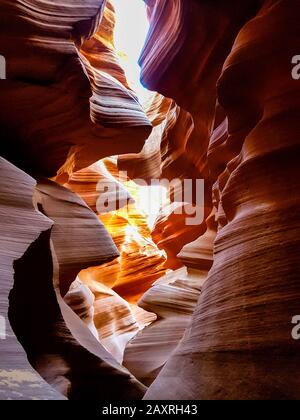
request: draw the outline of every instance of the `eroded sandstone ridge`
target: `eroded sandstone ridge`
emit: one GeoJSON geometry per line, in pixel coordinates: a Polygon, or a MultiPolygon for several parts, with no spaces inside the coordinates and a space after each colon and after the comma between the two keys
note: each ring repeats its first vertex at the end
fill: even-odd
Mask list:
{"type": "Polygon", "coordinates": [[[203,165],[208,164],[213,188],[213,197],[217,210],[218,232],[214,247],[214,262],[193,316],[192,323],[180,345],[147,393],[145,398],[162,399],[299,398],[300,384],[293,372],[297,365],[298,343],[291,338],[291,320],[298,311],[300,290],[299,283],[299,185],[297,173],[299,166],[299,141],[300,85],[291,78],[291,60],[299,45],[299,34],[296,29],[300,13],[299,3],[291,1],[223,2],[198,2],[192,1],[149,2],[149,11],[153,28],[142,56],[143,78],[147,85],[173,99],[192,114],[198,135],[198,151],[194,152],[201,162],[201,149],[205,150],[203,165]],[[175,32],[170,31],[171,15],[178,24],[173,26],[175,32]],[[165,37],[167,30],[169,35],[166,48],[165,37]]]}
{"type": "Polygon", "coordinates": [[[1,231],[3,262],[1,313],[6,320],[8,339],[1,341],[1,393],[7,398],[11,398],[11,389],[20,383],[20,393],[14,398],[41,397],[41,392],[32,390],[36,384],[45,391],[45,398],[60,398],[30,370],[25,354],[21,349],[21,343],[31,364],[42,377],[62,394],[71,399],[108,398],[120,391],[118,398],[141,398],[146,390],[126,369],[121,366],[63,300],[80,270],[114,260],[119,254],[111,238],[93,211],[76,195],[58,184],[66,181],[73,172],[95,162],[100,158],[119,152],[119,148],[127,152],[139,151],[151,130],[151,126],[134,93],[130,90],[120,67],[109,74],[105,72],[104,58],[98,63],[89,58],[89,43],[95,42],[109,64],[111,60],[106,23],[111,13],[111,7],[101,0],[81,2],[55,0],[51,7],[41,1],[35,2],[7,1],[0,5],[1,26],[0,35],[0,47],[7,60],[7,80],[1,80],[0,100],[5,106],[1,108],[1,154],[20,169],[1,159],[1,203],[3,224],[1,231]],[[122,111],[122,118],[112,118],[119,113],[116,108],[122,111]],[[104,22],[98,35],[99,22],[104,22]],[[55,182],[42,177],[55,177],[55,182]],[[132,142],[124,141],[127,135],[132,142]]]}
{"type": "MultiPolygon", "coordinates": [[[[1,316],[5,321],[5,328],[6,340],[1,337],[0,380],[0,399],[32,399],[36,398],[55,399],[62,398],[40,378],[30,365],[26,357],[26,353],[12,331],[8,317],[9,297],[14,284],[14,262],[21,258],[32,243],[38,240],[39,236],[51,229],[52,221],[34,209],[32,201],[35,185],[35,181],[29,176],[2,158],[0,158],[0,167],[1,184],[0,189],[1,211],[1,252],[0,256],[1,294],[0,302],[1,316]]],[[[21,308],[17,308],[21,315],[27,323],[27,317],[21,308]]],[[[0,328],[3,334],[3,323],[0,328]]]]}
{"type": "Polygon", "coordinates": [[[105,8],[106,1],[100,0],[87,0],[82,2],[54,0],[51,7],[43,1],[21,1],[9,0],[1,3],[0,51],[7,59],[7,80],[1,82],[0,101],[7,106],[2,108],[0,120],[2,141],[0,150],[2,155],[29,173],[48,176],[59,175],[62,180],[74,171],[85,167],[103,157],[126,152],[139,152],[151,131],[151,126],[135,96],[127,87],[123,70],[114,63],[113,52],[110,45],[111,35],[107,27],[111,13],[109,7],[105,8]],[[96,32],[101,21],[100,33],[96,32]],[[17,114],[19,123],[14,123],[17,114]],[[92,47],[95,54],[89,54],[92,47]]]}
{"type": "Polygon", "coordinates": [[[145,0],[150,28],[140,59],[143,85],[155,92],[143,108],[120,66],[114,43],[115,12],[111,1],[101,0],[55,0],[50,3],[39,0],[4,0],[0,6],[0,52],[7,60],[7,80],[0,80],[0,229],[0,319],[5,321],[7,339],[0,339],[0,399],[175,399],[300,399],[300,381],[297,369],[298,341],[291,339],[292,318],[299,313],[299,254],[300,248],[299,189],[300,82],[292,77],[292,58],[299,53],[300,37],[299,31],[300,7],[298,0],[202,0],[145,0]],[[150,185],[152,180],[177,183],[169,187],[153,226],[135,202],[141,186],[133,180],[150,185]],[[195,189],[198,179],[204,179],[204,201],[199,202],[195,189]],[[204,216],[194,225],[186,224],[186,216],[198,211],[204,216]],[[182,190],[190,195],[177,195],[182,190]]]}

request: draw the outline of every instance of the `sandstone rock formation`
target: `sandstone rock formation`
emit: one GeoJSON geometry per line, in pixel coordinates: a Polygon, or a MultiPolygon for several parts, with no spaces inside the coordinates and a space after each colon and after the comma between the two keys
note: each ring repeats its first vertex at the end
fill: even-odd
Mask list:
{"type": "Polygon", "coordinates": [[[189,325],[191,320],[191,316],[194,310],[200,294],[201,288],[201,284],[198,278],[188,278],[185,267],[174,271],[172,271],[157,281],[142,298],[139,303],[139,306],[150,312],[156,313],[158,319],[152,323],[133,338],[127,346],[124,356],[124,365],[143,383],[149,386],[153,381],[181,340],[186,329],[189,325]]]}
{"type": "Polygon", "coordinates": [[[7,80],[1,81],[0,101],[5,105],[1,112],[0,121],[2,142],[0,151],[3,156],[31,174],[50,176],[58,175],[62,182],[74,171],[86,167],[103,157],[126,152],[139,152],[151,131],[151,125],[133,93],[129,90],[124,81],[124,74],[111,59],[112,51],[108,38],[114,22],[108,19],[112,12],[104,0],[87,0],[81,3],[71,1],[55,0],[50,8],[41,0],[23,5],[22,1],[8,0],[0,5],[1,22],[0,37],[0,51],[7,59],[7,80]],[[104,23],[96,32],[105,10],[104,23]],[[114,71],[106,72],[110,64],[114,64],[114,71]],[[92,45],[96,54],[91,57],[89,52],[92,45]],[[124,141],[125,137],[130,137],[130,142],[124,141]],[[14,122],[18,115],[18,124],[14,122]]]}
{"type": "MultiPolygon", "coordinates": [[[[66,186],[79,194],[84,200],[95,212],[107,228],[120,252],[120,258],[82,271],[64,299],[89,327],[93,333],[118,361],[122,363],[125,348],[128,342],[142,329],[156,319],[156,315],[139,308],[136,303],[140,296],[151,286],[153,282],[165,273],[163,266],[165,260],[162,254],[151,240],[151,233],[147,223],[146,217],[136,206],[133,198],[137,193],[137,186],[126,177],[125,173],[119,172],[112,160],[105,160],[89,168],[79,171],[72,176],[66,186]],[[99,206],[99,201],[107,203],[107,208],[99,206]]],[[[99,238],[102,243],[104,238],[99,238]]]]}
{"type": "Polygon", "coordinates": [[[175,202],[169,206],[165,206],[157,218],[156,223],[152,232],[152,237],[154,241],[160,249],[164,249],[166,252],[168,257],[165,265],[168,268],[176,269],[182,266],[182,262],[177,257],[178,254],[183,246],[191,242],[200,236],[205,231],[206,227],[205,221],[196,226],[186,224],[186,220],[189,215],[193,214],[194,210],[193,205],[186,203],[181,203],[175,202]]]}
{"type": "Polygon", "coordinates": [[[104,213],[116,210],[134,202],[127,189],[106,169],[104,162],[100,161],[89,167],[76,172],[70,177],[69,181],[64,185],[66,187],[79,195],[92,210],[96,213],[104,214],[104,213]]]}
{"type": "Polygon", "coordinates": [[[40,0],[6,0],[0,4],[0,54],[7,60],[6,80],[0,80],[0,262],[0,399],[68,399],[78,400],[125,399],[300,399],[300,382],[297,369],[298,341],[291,338],[292,319],[299,311],[299,159],[300,83],[292,77],[292,58],[299,53],[299,28],[300,8],[298,0],[217,0],[213,2],[194,0],[145,0],[150,28],[140,59],[142,83],[154,93],[143,109],[127,81],[114,47],[115,10],[109,0],[55,0],[50,3],[40,0]],[[140,189],[154,179],[167,185],[167,200],[162,203],[153,228],[137,202],[140,189]],[[204,179],[204,200],[198,202],[197,180],[204,179]],[[195,225],[186,222],[193,212],[203,216],[195,225]]]}
{"type": "MultiPolygon", "coordinates": [[[[112,396],[112,388],[116,392],[119,384],[120,398],[134,397],[143,395],[143,387],[123,368],[115,360],[100,344],[84,325],[80,319],[63,301],[61,293],[69,289],[74,273],[83,268],[85,264],[100,264],[104,259],[108,260],[118,255],[115,246],[95,215],[80,199],[64,188],[48,180],[39,181],[34,198],[36,208],[43,212],[49,219],[33,207],[33,194],[34,182],[24,175],[24,180],[20,179],[20,190],[15,193],[9,191],[8,182],[2,196],[3,203],[7,202],[15,206],[25,196],[24,210],[22,219],[22,206],[8,221],[7,231],[14,222],[16,226],[15,238],[20,238],[20,250],[22,254],[18,260],[14,256],[14,284],[7,284],[11,289],[9,297],[9,320],[15,334],[27,353],[28,359],[41,376],[62,394],[71,399],[93,399],[100,395],[112,396]],[[35,232],[40,222],[41,232],[37,238],[33,237],[31,245],[23,250],[24,222],[32,225],[35,232]],[[81,245],[81,253],[76,252],[74,244],[79,243],[80,235],[86,235],[85,248],[81,245]],[[65,243],[69,240],[72,245],[62,247],[62,237],[65,243]],[[109,375],[111,385],[104,385],[109,375]],[[13,219],[19,216],[22,224],[13,219]],[[100,241],[97,247],[95,240],[100,241]],[[77,362],[80,358],[82,365],[77,362]]],[[[4,365],[7,370],[7,363],[3,360],[4,365]]],[[[16,351],[13,345],[12,354],[16,351]]]]}
{"type": "MultiPolygon", "coordinates": [[[[13,2],[9,1],[0,6],[1,20],[0,46],[8,62],[7,80],[1,81],[0,99],[6,106],[1,112],[1,154],[40,180],[34,195],[27,199],[34,200],[36,209],[50,217],[44,219],[48,226],[31,246],[20,255],[21,259],[16,263],[15,284],[10,296],[11,323],[18,338],[25,349],[30,362],[45,379],[69,398],[91,398],[101,395],[100,385],[110,373],[120,382],[125,381],[119,390],[126,391],[121,398],[131,398],[143,395],[144,389],[130,374],[117,363],[83,325],[62,299],[80,271],[84,268],[101,264],[117,257],[118,253],[111,239],[95,214],[76,196],[55,183],[39,177],[44,176],[56,176],[57,182],[64,182],[72,172],[95,162],[101,157],[124,151],[139,151],[151,130],[151,126],[134,94],[128,87],[122,70],[116,63],[114,74],[106,72],[103,63],[105,55],[110,68],[113,49],[106,42],[113,27],[113,20],[108,20],[113,11],[104,1],[86,1],[83,5],[56,0],[50,10],[44,2],[23,5],[21,1],[13,2]],[[34,306],[27,295],[32,287],[40,298],[34,306]],[[99,50],[98,61],[88,55],[90,44],[99,50]],[[33,274],[26,295],[24,280],[29,272],[33,274]],[[40,259],[40,265],[33,267],[34,258],[40,259]],[[25,322],[33,323],[30,331],[26,327],[25,322]],[[124,136],[130,136],[131,142],[124,142],[124,136]],[[112,118],[117,111],[123,118],[112,118]],[[23,316],[24,310],[29,314],[26,322],[23,316]],[[84,367],[75,362],[80,357],[84,367]],[[115,107],[110,106],[115,94],[115,107]],[[95,379],[91,373],[98,371],[95,379]],[[48,303],[48,315],[44,311],[48,303]],[[39,330],[41,343],[37,340],[39,330]]],[[[102,391],[103,397],[108,396],[117,385],[112,382],[102,391]]],[[[28,231],[28,237],[34,236],[28,231]]]]}
{"type": "Polygon", "coordinates": [[[204,235],[185,246],[177,257],[178,263],[183,263],[185,267],[170,272],[156,282],[141,298],[139,305],[146,310],[157,314],[158,319],[133,338],[126,348],[124,359],[125,366],[144,384],[149,385],[153,382],[180,342],[191,323],[192,316],[213,261],[213,244],[216,234],[215,214],[213,211],[207,221],[207,229],[204,235]]]}
{"type": "Polygon", "coordinates": [[[110,261],[118,257],[118,252],[106,230],[97,217],[85,204],[80,198],[65,188],[51,181],[42,178],[38,183],[34,199],[35,199],[38,208],[46,215],[54,221],[51,238],[53,243],[59,266],[59,286],[63,297],[75,279],[80,270],[92,266],[99,265],[104,262],[110,261]]]}
{"type": "MultiPolygon", "coordinates": [[[[1,181],[0,188],[1,236],[0,269],[1,283],[0,314],[5,323],[1,323],[1,330],[0,387],[0,399],[61,399],[60,394],[56,392],[40,378],[30,365],[27,359],[26,354],[14,333],[8,318],[9,300],[10,294],[14,284],[14,263],[22,257],[30,245],[39,239],[40,234],[51,230],[52,222],[33,208],[32,198],[36,182],[29,176],[2,158],[0,158],[0,173],[1,181]],[[3,332],[6,337],[1,337],[3,332]]],[[[27,313],[22,312],[22,308],[18,308],[23,318],[28,322],[27,313]]]]}
{"type": "Polygon", "coordinates": [[[137,335],[139,331],[157,319],[155,314],[146,311],[134,305],[130,305],[127,301],[120,297],[116,292],[99,281],[90,279],[84,283],[78,283],[78,279],[71,291],[66,295],[65,300],[72,308],[87,324],[95,336],[101,343],[114,357],[119,363],[123,362],[125,347],[130,340],[137,335]]]}
{"type": "MultiPolygon", "coordinates": [[[[214,179],[214,195],[218,208],[217,217],[219,229],[214,248],[214,264],[202,291],[191,325],[182,342],[146,395],[150,399],[233,399],[299,398],[299,381],[291,373],[296,365],[297,342],[291,338],[291,320],[297,309],[299,294],[299,272],[296,261],[299,254],[299,225],[295,206],[299,205],[295,155],[299,147],[297,136],[299,116],[299,87],[291,77],[290,62],[300,38],[295,31],[295,20],[300,12],[298,5],[284,1],[245,2],[240,11],[236,2],[207,4],[194,2],[177,2],[195,11],[179,19],[181,32],[188,37],[197,30],[211,39],[197,56],[201,62],[200,70],[187,78],[188,84],[180,90],[175,80],[183,73],[174,64],[187,50],[170,47],[173,61],[154,60],[153,51],[145,50],[144,79],[153,87],[173,98],[203,120],[201,105],[205,99],[207,120],[213,121],[217,114],[214,133],[203,138],[210,139],[208,156],[214,179]],[[222,108],[209,109],[208,98],[212,98],[211,89],[218,87],[218,102],[222,108]],[[187,94],[195,81],[199,82],[198,95],[187,94]],[[233,47],[226,60],[224,46],[233,43],[233,47]],[[158,66],[166,66],[160,70],[161,79],[155,80],[158,66]],[[195,17],[204,19],[202,26],[195,17]],[[188,103],[193,95],[194,103],[188,103]],[[215,46],[208,52],[209,45],[215,46]]],[[[163,26],[156,25],[156,38],[164,39],[163,26]]]]}

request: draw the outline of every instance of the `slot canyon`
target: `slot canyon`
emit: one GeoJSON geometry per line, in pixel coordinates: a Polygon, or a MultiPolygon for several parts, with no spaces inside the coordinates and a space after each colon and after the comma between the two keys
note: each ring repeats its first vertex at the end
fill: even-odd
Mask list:
{"type": "Polygon", "coordinates": [[[300,179],[299,175],[300,137],[300,1],[294,0],[0,0],[0,258],[0,400],[300,400],[300,377],[297,364],[300,342],[300,266],[300,179]]]}

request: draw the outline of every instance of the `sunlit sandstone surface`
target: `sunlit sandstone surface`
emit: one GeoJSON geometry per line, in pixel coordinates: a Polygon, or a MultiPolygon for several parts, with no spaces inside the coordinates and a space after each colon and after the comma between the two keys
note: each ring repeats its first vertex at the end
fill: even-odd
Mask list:
{"type": "MultiPolygon", "coordinates": [[[[119,0],[53,0],[51,4],[41,0],[7,0],[0,4],[0,54],[6,58],[6,80],[0,80],[0,153],[0,315],[5,327],[0,340],[0,399],[69,399],[74,400],[129,399],[163,400],[222,399],[299,399],[298,341],[291,338],[292,318],[299,313],[299,252],[300,248],[299,193],[300,82],[292,77],[292,58],[299,53],[300,4],[295,0],[218,0],[211,2],[192,0],[135,0],[145,24],[139,62],[143,87],[133,80],[128,61],[131,49],[123,51],[118,30],[123,24],[119,0]],[[166,182],[176,179],[184,190],[184,180],[204,180],[204,200],[200,204],[195,193],[180,201],[173,188],[166,188],[166,182]],[[154,194],[155,210],[147,212],[145,190],[152,180],[163,181],[160,200],[154,194]],[[195,226],[186,224],[186,212],[192,209],[204,215],[195,226]]],[[[131,36],[135,29],[134,19],[129,19],[131,36]]]]}

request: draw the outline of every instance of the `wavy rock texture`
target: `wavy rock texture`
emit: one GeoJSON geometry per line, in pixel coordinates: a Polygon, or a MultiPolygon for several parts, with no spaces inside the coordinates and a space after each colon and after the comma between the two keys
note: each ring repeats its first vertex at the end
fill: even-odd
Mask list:
{"type": "Polygon", "coordinates": [[[122,297],[131,303],[135,303],[154,281],[165,274],[164,264],[165,260],[162,252],[158,250],[151,237],[151,232],[148,225],[147,216],[137,205],[138,186],[128,178],[125,173],[119,172],[113,160],[106,159],[97,165],[78,172],[71,177],[70,181],[66,186],[76,192],[93,208],[113,239],[120,253],[120,259],[97,267],[92,267],[81,273],[81,278],[84,282],[92,280],[98,281],[104,285],[112,288],[122,297]],[[95,204],[100,201],[108,204],[106,209],[95,204]],[[112,212],[110,204],[113,204],[116,210],[112,212]],[[105,191],[106,187],[110,188],[111,194],[105,191]]]}
{"type": "MultiPolygon", "coordinates": [[[[160,120],[152,119],[159,106],[166,116],[162,126],[163,134],[160,140],[160,152],[162,163],[162,175],[168,179],[176,178],[187,179],[204,178],[206,187],[206,206],[211,209],[211,189],[212,181],[207,160],[207,151],[210,139],[211,131],[221,117],[215,112],[217,95],[216,83],[225,60],[230,51],[233,42],[240,27],[257,9],[259,1],[247,1],[242,4],[235,0],[227,4],[221,1],[214,3],[202,3],[194,0],[182,1],[172,0],[167,2],[163,0],[147,1],[150,24],[150,30],[140,60],[142,71],[142,79],[144,86],[174,100],[156,98],[153,105],[149,109],[149,118],[153,121],[153,125],[160,124],[160,120]],[[194,31],[188,31],[191,26],[194,31]]],[[[121,163],[127,158],[120,157],[121,163]]]]}
{"type": "MultiPolygon", "coordinates": [[[[0,47],[8,61],[8,77],[1,85],[0,100],[7,105],[1,114],[1,153],[10,160],[31,174],[53,176],[60,182],[65,182],[74,171],[87,166],[102,157],[124,152],[138,152],[151,131],[151,125],[133,93],[128,87],[123,72],[114,56],[111,36],[114,23],[114,14],[110,4],[104,9],[105,2],[93,0],[80,3],[56,0],[50,8],[43,1],[34,2],[8,1],[0,6],[1,20],[0,47]],[[130,136],[131,142],[123,141],[130,136]]],[[[43,320],[51,332],[56,327],[58,335],[45,334],[43,348],[29,348],[29,342],[34,341],[33,332],[25,334],[22,320],[18,315],[14,321],[15,327],[33,365],[47,380],[70,398],[85,398],[92,387],[94,395],[99,394],[100,382],[110,374],[118,381],[128,381],[128,386],[122,387],[128,397],[142,396],[144,388],[122,368],[115,361],[89,334],[60,298],[60,293],[64,296],[79,272],[84,268],[107,262],[118,255],[109,237],[97,218],[75,195],[49,181],[43,180],[39,184],[35,199],[40,210],[51,217],[55,222],[51,235],[59,269],[57,298],[63,309],[63,314],[76,338],[74,342],[65,329],[51,284],[52,278],[50,267],[51,254],[47,246],[50,237],[43,236],[37,246],[33,246],[20,264],[21,268],[29,270],[32,256],[35,252],[39,252],[40,260],[48,264],[47,276],[39,270],[32,279],[32,287],[38,274],[46,278],[38,290],[47,302],[46,290],[52,297],[52,311],[48,321],[42,317],[34,326],[41,325],[43,320]],[[86,380],[81,381],[79,372],[80,366],[75,367],[74,360],[79,357],[86,359],[86,380]],[[90,374],[93,362],[100,378],[94,380],[90,374]],[[48,368],[51,359],[52,369],[48,368]]],[[[22,291],[21,275],[13,294],[13,306],[26,306],[19,295],[22,291]]],[[[67,297],[74,303],[78,297],[72,290],[67,297]]],[[[95,335],[90,311],[89,327],[95,335]]],[[[88,289],[81,291],[87,300],[88,289]]],[[[109,385],[103,392],[109,394],[111,389],[109,385]]],[[[116,382],[112,378],[111,385],[116,388],[116,382]]]]}
{"type": "Polygon", "coordinates": [[[109,172],[105,166],[104,162],[100,161],[98,163],[75,173],[71,177],[65,187],[78,194],[93,211],[101,214],[119,209],[129,204],[134,202],[127,189],[109,172]]]}
{"type": "Polygon", "coordinates": [[[141,398],[145,389],[110,355],[78,317],[63,301],[62,296],[74,280],[74,273],[91,264],[98,265],[117,256],[117,251],[111,239],[96,216],[84,203],[81,199],[68,190],[48,180],[39,180],[34,198],[37,207],[54,222],[52,230],[44,233],[30,246],[25,254],[15,265],[15,283],[10,295],[10,318],[15,333],[26,351],[29,361],[41,375],[55,388],[70,399],[97,399],[101,393],[106,398],[117,393],[119,398],[141,398]],[[32,302],[31,290],[34,290],[39,299],[32,302]],[[30,280],[24,281],[30,271],[30,280]],[[76,244],[82,251],[76,250],[76,244]]]}
{"type": "Polygon", "coordinates": [[[110,288],[98,281],[92,280],[87,281],[83,284],[77,280],[68,294],[66,295],[65,300],[80,317],[85,321],[89,328],[101,343],[114,357],[119,363],[123,363],[124,351],[127,344],[141,330],[152,322],[156,320],[156,315],[143,310],[135,305],[131,305],[110,288]]]}
{"type": "MultiPolygon", "coordinates": [[[[84,268],[108,262],[118,256],[116,248],[95,214],[76,196],[62,187],[39,176],[55,176],[59,182],[64,182],[74,171],[86,167],[100,158],[124,151],[128,152],[140,150],[151,131],[151,125],[133,93],[128,87],[122,71],[115,60],[115,73],[106,73],[113,55],[113,45],[109,44],[109,33],[113,27],[113,9],[109,6],[104,10],[104,1],[90,1],[80,4],[56,0],[50,9],[44,2],[27,3],[7,1],[0,6],[1,19],[0,46],[7,59],[8,67],[7,79],[1,83],[0,101],[6,105],[1,112],[1,153],[22,168],[40,179],[34,198],[36,207],[55,222],[51,231],[52,222],[49,218],[48,229],[39,233],[34,243],[28,239],[27,250],[16,264],[15,283],[10,295],[10,316],[14,331],[23,346],[32,365],[53,386],[71,399],[99,398],[100,393],[106,399],[115,388],[114,396],[122,398],[141,398],[145,388],[105,350],[87,327],[96,335],[90,313],[89,325],[84,325],[77,315],[62,300],[79,272],[84,268]],[[33,302],[29,295],[32,288],[39,297],[38,302],[33,302]],[[30,272],[31,276],[25,287],[26,274],[30,272]],[[103,15],[103,26],[96,32],[103,15]],[[89,46],[93,46],[95,54],[90,54],[89,46]],[[28,59],[33,71],[28,70],[28,59]],[[130,143],[123,140],[130,136],[130,143]],[[78,359],[82,360],[82,365],[77,363],[78,359]],[[101,387],[107,381],[107,387],[101,387]],[[40,264],[34,265],[36,259],[40,264]],[[55,261],[53,272],[53,257],[55,261]]],[[[135,310],[137,319],[143,320],[143,316],[135,310]]],[[[87,298],[88,289],[82,293],[87,298]]],[[[73,294],[73,305],[77,297],[73,294]]],[[[53,392],[53,399],[58,396],[53,392]]]]}
{"type": "Polygon", "coordinates": [[[184,245],[185,245],[199,237],[205,231],[206,227],[205,221],[199,225],[195,226],[186,224],[187,214],[193,215],[194,208],[191,204],[174,203],[164,207],[157,218],[156,223],[152,232],[152,238],[159,248],[165,250],[168,258],[165,264],[166,268],[176,269],[182,266],[182,262],[176,257],[184,245]]]}
{"type": "Polygon", "coordinates": [[[90,207],[98,214],[100,219],[107,228],[120,252],[120,258],[96,267],[91,267],[81,272],[78,279],[72,286],[65,299],[72,308],[87,324],[93,333],[118,361],[122,363],[125,346],[139,331],[156,319],[156,316],[141,309],[135,304],[141,295],[151,286],[154,281],[163,275],[165,271],[162,266],[165,261],[162,254],[151,240],[151,234],[146,217],[137,207],[133,198],[136,196],[138,187],[123,174],[118,172],[113,160],[105,160],[93,166],[75,173],[66,186],[79,194],[90,207]],[[99,201],[107,203],[107,209],[100,208],[99,201]],[[113,205],[118,211],[111,211],[113,205]],[[91,291],[93,297],[91,301],[91,291]]]}
{"type": "MultiPolygon", "coordinates": [[[[186,102],[193,96],[201,112],[201,98],[210,98],[210,85],[207,78],[211,78],[214,86],[218,86],[218,101],[222,108],[211,109],[207,114],[210,120],[217,116],[208,154],[214,180],[214,196],[218,206],[218,232],[214,247],[214,264],[206,281],[189,329],[180,345],[147,393],[145,399],[299,399],[299,377],[291,374],[297,367],[297,342],[291,338],[291,319],[298,312],[299,288],[299,267],[297,262],[299,254],[299,222],[296,209],[299,204],[299,191],[296,156],[299,150],[299,87],[291,77],[291,60],[299,43],[299,35],[295,30],[300,11],[298,4],[282,1],[261,1],[252,19],[241,25],[239,33],[232,36],[245,16],[253,11],[253,7],[243,3],[243,10],[231,9],[237,2],[230,2],[224,11],[222,2],[212,5],[193,2],[178,2],[194,9],[193,15],[181,20],[183,34],[199,30],[203,35],[201,39],[211,39],[197,55],[202,63],[201,70],[188,77],[188,81],[202,81],[195,95],[188,94],[191,83],[179,92],[175,79],[186,73],[173,64],[186,50],[169,49],[174,52],[173,62],[154,59],[154,49],[150,50],[151,40],[144,54],[144,79],[163,93],[174,98],[194,113],[194,106],[186,102]],[[235,39],[233,47],[226,61],[222,54],[222,45],[235,39]],[[223,66],[223,71],[212,58],[216,54],[223,66]],[[219,38],[221,28],[227,28],[225,37],[219,38]],[[161,79],[156,82],[157,68],[161,69],[161,79]],[[209,13],[210,7],[214,7],[214,13],[209,13]],[[184,27],[189,22],[188,32],[184,27]]],[[[163,39],[162,26],[155,25],[157,39],[163,39]]],[[[182,64],[189,63],[186,57],[182,64]]],[[[155,57],[161,56],[155,50],[155,57]]]]}
{"type": "Polygon", "coordinates": [[[214,244],[216,236],[217,227],[215,209],[214,209],[206,221],[206,230],[204,234],[199,237],[194,241],[184,246],[176,257],[188,268],[188,272],[192,273],[197,272],[203,274],[205,279],[208,272],[211,268],[214,256],[213,254],[214,244]]]}
{"type": "MultiPolygon", "coordinates": [[[[1,339],[0,344],[1,348],[0,367],[0,399],[62,399],[61,395],[54,390],[40,378],[30,365],[27,359],[26,354],[11,328],[11,324],[8,318],[9,300],[10,294],[14,284],[15,268],[16,261],[20,260],[32,244],[37,241],[40,235],[50,230],[53,223],[34,208],[32,199],[36,182],[29,176],[2,158],[0,158],[0,213],[1,237],[0,268],[1,284],[0,313],[5,322],[5,331],[0,331],[6,333],[6,339],[1,339]]],[[[20,307],[21,315],[28,322],[29,318],[26,313],[20,307]]]]}
{"type": "Polygon", "coordinates": [[[205,149],[202,157],[198,155],[198,151],[199,147],[197,134],[193,118],[191,114],[178,106],[175,101],[171,100],[160,95],[156,94],[148,105],[147,114],[154,128],[143,149],[139,154],[122,155],[118,157],[118,169],[125,170],[132,179],[136,179],[138,183],[145,181],[150,185],[152,180],[160,180],[161,184],[168,190],[170,202],[176,202],[180,203],[184,202],[200,206],[195,187],[196,180],[204,180],[204,188],[205,202],[201,205],[205,207],[205,216],[207,217],[212,209],[211,192],[211,181],[207,165],[205,149]],[[177,185],[175,191],[179,189],[180,194],[174,194],[172,184],[176,179],[177,185]],[[183,183],[187,180],[192,181],[193,189],[183,183]]]}
{"type": "Polygon", "coordinates": [[[92,266],[96,266],[109,261],[113,260],[119,256],[118,252],[106,230],[97,217],[85,204],[80,198],[65,188],[51,181],[45,179],[38,182],[35,197],[38,207],[41,211],[55,222],[51,235],[60,268],[59,275],[60,289],[63,296],[66,294],[77,275],[83,269],[92,266]]]}
{"type": "Polygon", "coordinates": [[[90,268],[81,273],[81,279],[88,281],[92,279],[112,288],[123,297],[134,304],[139,298],[149,287],[153,282],[165,273],[164,265],[165,259],[161,252],[151,240],[150,232],[148,231],[146,237],[136,226],[129,224],[134,218],[135,213],[129,209],[129,213],[122,211],[122,215],[118,214],[107,214],[107,216],[101,218],[108,229],[119,249],[121,254],[119,259],[95,268],[90,268]]]}
{"type": "Polygon", "coordinates": [[[95,296],[88,286],[82,283],[78,277],[71,285],[68,291],[64,297],[65,303],[72,308],[72,309],[84,322],[98,341],[99,335],[94,322],[95,310],[94,308],[95,296]]]}
{"type": "Polygon", "coordinates": [[[114,9],[109,1],[97,0],[72,1],[6,0],[0,4],[0,53],[7,59],[7,80],[1,80],[0,145],[0,170],[1,286],[0,309],[6,321],[8,339],[1,341],[0,397],[16,399],[36,398],[59,399],[63,395],[73,399],[157,399],[299,399],[300,382],[297,369],[298,343],[291,338],[292,319],[299,311],[299,180],[300,84],[291,77],[291,59],[298,53],[300,8],[296,0],[236,0],[208,2],[193,0],[146,0],[150,29],[140,60],[143,84],[154,92],[145,112],[129,86],[114,49],[114,9]],[[135,203],[138,187],[129,179],[149,182],[153,179],[169,181],[177,177],[181,188],[185,179],[205,179],[205,198],[201,206],[205,218],[195,226],[187,226],[185,214],[174,214],[174,209],[192,209],[199,202],[193,193],[187,200],[177,198],[178,187],[168,189],[168,199],[161,209],[151,233],[147,218],[135,203]],[[117,187],[111,194],[104,190],[107,185],[117,187]],[[31,366],[53,387],[49,387],[33,370],[31,366]]]}
{"type": "Polygon", "coordinates": [[[215,212],[208,217],[206,234],[185,246],[177,256],[177,260],[187,266],[170,272],[156,282],[143,296],[139,302],[139,306],[157,315],[158,319],[133,338],[126,348],[124,359],[124,365],[143,383],[149,386],[155,379],[173,352],[177,347],[191,323],[191,319],[209,271],[213,262],[213,245],[216,234],[215,212]]]}
{"type": "Polygon", "coordinates": [[[149,312],[155,313],[158,317],[157,321],[153,322],[130,341],[126,348],[124,356],[124,365],[143,383],[149,386],[153,381],[181,340],[186,329],[189,325],[191,321],[191,317],[199,297],[201,290],[201,284],[198,278],[188,278],[185,267],[174,271],[172,271],[157,281],[143,296],[139,302],[139,306],[149,312]]]}
{"type": "Polygon", "coordinates": [[[113,26],[113,11],[109,6],[105,8],[103,25],[96,31],[102,18],[105,4],[102,0],[88,0],[81,2],[55,0],[50,8],[44,1],[28,2],[9,0],[0,5],[1,22],[0,39],[0,50],[7,60],[7,80],[1,82],[0,100],[7,105],[2,109],[0,122],[2,142],[0,151],[3,156],[31,174],[50,176],[58,175],[61,182],[66,180],[72,172],[87,167],[98,159],[119,153],[139,152],[151,131],[151,125],[135,96],[128,88],[124,80],[124,73],[113,58],[113,54],[110,36],[113,26]],[[109,66],[114,65],[114,71],[107,73],[109,66]],[[123,141],[130,136],[131,142],[123,141]],[[89,53],[92,46],[94,53],[89,53]]]}

